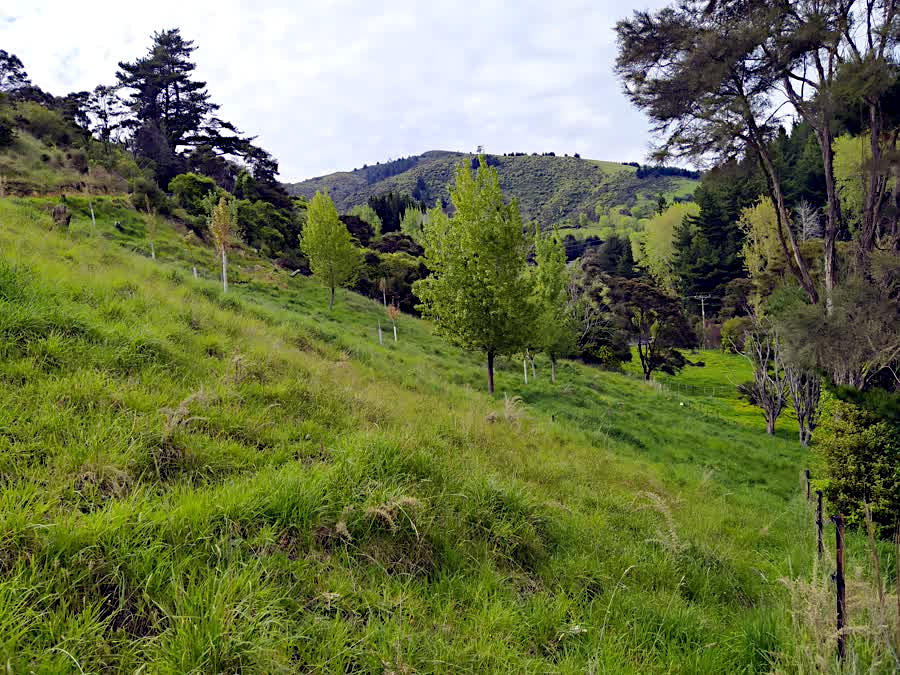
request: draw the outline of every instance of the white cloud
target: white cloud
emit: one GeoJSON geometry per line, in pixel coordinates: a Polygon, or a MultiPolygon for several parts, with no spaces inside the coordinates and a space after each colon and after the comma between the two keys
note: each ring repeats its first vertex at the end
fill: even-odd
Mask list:
{"type": "Polygon", "coordinates": [[[370,0],[291,1],[222,0],[209,5],[188,0],[157,0],[152,3],[124,3],[119,0],[14,0],[0,12],[0,45],[21,57],[34,83],[57,95],[114,81],[117,62],[144,54],[152,31],[176,26],[196,44],[197,77],[206,80],[213,99],[222,105],[221,113],[278,158],[283,180],[294,180],[432,149],[472,150],[481,143],[489,152],[530,151],[580,152],[584,157],[640,162],[646,154],[648,126],[644,117],[629,105],[613,75],[614,22],[632,11],[628,0],[610,7],[583,0],[462,2],[398,0],[380,5],[370,0]]]}

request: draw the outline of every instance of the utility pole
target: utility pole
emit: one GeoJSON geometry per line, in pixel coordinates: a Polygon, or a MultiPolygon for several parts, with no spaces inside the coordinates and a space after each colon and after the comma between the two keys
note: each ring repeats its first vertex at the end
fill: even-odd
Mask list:
{"type": "Polygon", "coordinates": [[[702,322],[703,328],[703,343],[702,341],[703,349],[707,347],[706,341],[707,335],[707,330],[705,314],[705,301],[713,296],[706,294],[699,295],[689,296],[693,299],[699,299],[701,302],[702,322]]]}

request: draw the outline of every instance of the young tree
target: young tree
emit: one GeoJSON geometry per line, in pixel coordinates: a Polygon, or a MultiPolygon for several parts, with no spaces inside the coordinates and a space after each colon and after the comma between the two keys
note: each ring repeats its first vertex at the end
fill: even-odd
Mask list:
{"type": "Polygon", "coordinates": [[[753,382],[741,386],[741,390],[749,399],[752,404],[761,408],[766,419],[767,433],[773,436],[776,421],[787,403],[788,386],[783,356],[782,343],[770,322],[755,315],[754,324],[745,337],[743,354],[753,367],[753,382]]]}
{"type": "Polygon", "coordinates": [[[574,349],[575,331],[571,321],[567,293],[569,278],[566,267],[566,254],[557,230],[548,236],[543,236],[538,225],[535,235],[535,262],[534,275],[536,320],[534,341],[549,357],[551,364],[551,381],[556,382],[556,364],[558,357],[569,353],[574,349]]]}
{"type": "Polygon", "coordinates": [[[821,393],[821,378],[815,370],[786,363],[785,374],[798,423],[799,431],[799,438],[801,445],[808,446],[813,432],[817,425],[820,412],[819,406],[821,393]]]}
{"type": "Polygon", "coordinates": [[[348,230],[340,220],[335,205],[327,193],[317,192],[309,203],[307,214],[307,222],[302,233],[300,243],[301,250],[308,257],[312,274],[330,289],[329,309],[333,309],[336,288],[352,285],[358,275],[362,260],[362,253],[355,244],[348,230]]]}
{"type": "Polygon", "coordinates": [[[636,344],[645,380],[649,381],[653,372],[657,370],[673,375],[688,363],[678,349],[696,346],[696,337],[687,322],[678,301],[651,284],[641,280],[607,277],[604,282],[604,301],[620,327],[627,332],[636,344]]]}
{"type": "Polygon", "coordinates": [[[420,241],[422,237],[423,224],[426,219],[426,215],[421,212],[417,207],[408,207],[405,211],[401,220],[400,229],[403,233],[415,240],[420,241]]]}
{"type": "Polygon", "coordinates": [[[795,221],[799,237],[801,241],[805,241],[822,237],[822,230],[818,210],[805,200],[798,203],[794,210],[795,221]]]}
{"type": "Polygon", "coordinates": [[[494,392],[494,360],[496,356],[520,352],[527,344],[533,322],[532,283],[527,267],[528,243],[516,202],[505,203],[496,169],[490,168],[482,157],[477,172],[473,173],[467,161],[456,169],[455,186],[450,190],[455,212],[451,219],[437,206],[431,210],[424,230],[425,262],[433,274],[414,283],[414,291],[423,303],[419,306],[424,316],[435,320],[439,330],[452,342],[466,349],[483,352],[487,357],[488,390],[494,392]]]}
{"type": "Polygon", "coordinates": [[[222,272],[223,292],[227,292],[228,288],[227,267],[227,250],[232,232],[236,230],[236,206],[233,200],[230,202],[222,195],[217,205],[212,208],[209,224],[209,228],[217,251],[221,259],[222,272]]]}
{"type": "Polygon", "coordinates": [[[387,309],[387,314],[391,321],[393,329],[394,341],[397,342],[398,340],[398,336],[396,322],[397,318],[402,314],[399,308],[396,304],[391,304],[387,309]]]}

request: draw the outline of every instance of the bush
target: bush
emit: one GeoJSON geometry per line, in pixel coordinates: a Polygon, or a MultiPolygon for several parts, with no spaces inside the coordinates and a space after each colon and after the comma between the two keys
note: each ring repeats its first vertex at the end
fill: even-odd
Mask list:
{"type": "Polygon", "coordinates": [[[175,203],[194,216],[205,216],[207,212],[203,202],[205,197],[211,193],[215,193],[218,189],[217,185],[213,179],[193,173],[186,173],[175,176],[169,183],[168,190],[173,196],[175,203]]]}
{"type": "Polygon", "coordinates": [[[833,399],[819,426],[818,448],[825,461],[827,478],[823,491],[835,511],[843,514],[850,525],[860,526],[865,523],[864,502],[870,504],[873,519],[880,536],[889,538],[893,534],[900,510],[900,427],[854,404],[833,399]]]}
{"type": "Polygon", "coordinates": [[[46,143],[64,146],[70,145],[72,141],[72,129],[61,113],[46,108],[34,102],[24,102],[19,104],[17,111],[21,122],[32,134],[46,143]]]}
{"type": "Polygon", "coordinates": [[[15,132],[13,124],[10,120],[0,117],[0,148],[7,147],[13,144],[15,137],[15,132]]]}
{"type": "Polygon", "coordinates": [[[752,324],[752,320],[748,317],[735,317],[724,322],[721,331],[721,340],[722,350],[731,353],[739,353],[743,351],[744,346],[745,336],[752,324]]]}
{"type": "Polygon", "coordinates": [[[131,193],[130,198],[133,207],[141,211],[146,211],[148,200],[150,206],[159,213],[163,214],[167,214],[171,213],[171,205],[170,201],[158,186],[155,181],[149,178],[143,176],[134,179],[131,183],[130,190],[131,193]]]}
{"type": "Polygon", "coordinates": [[[79,149],[71,151],[73,152],[66,154],[72,167],[80,173],[84,174],[88,173],[89,166],[86,151],[79,149]]]}

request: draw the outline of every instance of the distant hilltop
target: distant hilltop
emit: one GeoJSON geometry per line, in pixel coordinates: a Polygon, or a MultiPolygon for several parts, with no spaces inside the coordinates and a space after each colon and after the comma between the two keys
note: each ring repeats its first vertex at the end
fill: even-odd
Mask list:
{"type": "MultiPolygon", "coordinates": [[[[576,223],[580,217],[592,220],[605,210],[613,209],[636,218],[645,218],[652,214],[661,195],[669,201],[689,200],[699,182],[700,173],[678,168],[642,166],[636,163],[620,163],[553,154],[506,153],[501,155],[485,154],[487,162],[497,168],[502,188],[507,196],[517,198],[524,217],[546,224],[576,223]]],[[[340,211],[345,212],[372,196],[394,191],[403,192],[431,206],[440,199],[449,200],[448,186],[456,166],[462,161],[478,162],[474,153],[433,150],[421,154],[284,185],[291,194],[311,197],[319,190],[327,190],[340,211]]]]}

